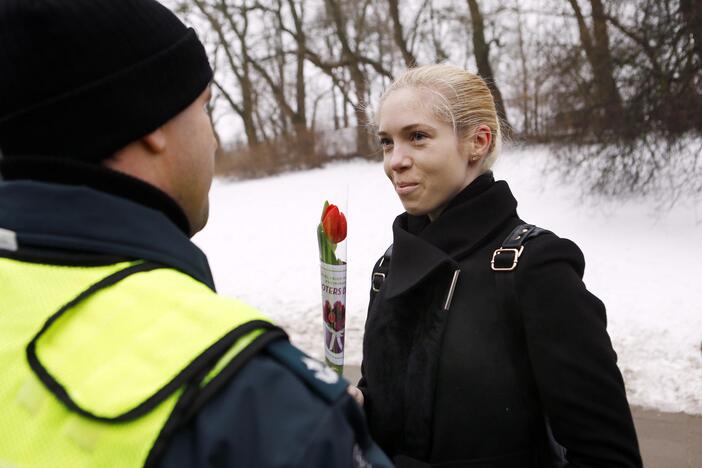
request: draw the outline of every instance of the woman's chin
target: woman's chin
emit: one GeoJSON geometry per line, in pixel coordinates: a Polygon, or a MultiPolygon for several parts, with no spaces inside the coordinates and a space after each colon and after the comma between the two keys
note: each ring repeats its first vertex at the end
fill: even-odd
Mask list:
{"type": "Polygon", "coordinates": [[[414,205],[406,205],[402,204],[405,210],[409,215],[416,216],[422,216],[427,214],[429,212],[426,210],[421,208],[414,205]]]}

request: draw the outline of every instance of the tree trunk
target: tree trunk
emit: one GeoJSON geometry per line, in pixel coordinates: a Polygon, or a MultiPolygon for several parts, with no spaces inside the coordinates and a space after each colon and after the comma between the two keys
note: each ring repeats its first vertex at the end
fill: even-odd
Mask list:
{"type": "Polygon", "coordinates": [[[539,90],[540,89],[536,88],[533,97],[533,115],[534,119],[533,120],[534,134],[539,136],[541,132],[541,128],[540,121],[541,123],[540,113],[539,90]]]}
{"type": "Polygon", "coordinates": [[[365,75],[361,69],[361,65],[358,56],[351,48],[346,29],[346,25],[341,10],[340,5],[334,0],[324,0],[335,26],[335,31],[342,47],[342,55],[348,64],[347,68],[350,74],[356,96],[357,101],[354,107],[354,112],[356,119],[357,149],[361,156],[368,157],[371,153],[371,146],[369,136],[367,129],[370,121],[366,112],[364,104],[364,98],[366,94],[366,86],[365,75]]]}
{"type": "Polygon", "coordinates": [[[615,113],[616,117],[621,118],[623,112],[622,99],[617,86],[614,75],[614,66],[610,48],[607,22],[603,4],[601,0],[591,0],[592,11],[593,15],[593,30],[595,42],[594,59],[593,68],[597,69],[596,74],[598,81],[601,85],[603,102],[606,103],[607,110],[615,113]]]}
{"type": "Polygon", "coordinates": [[[686,27],[692,36],[694,41],[694,49],[696,52],[700,61],[702,61],[702,1],[698,0],[680,0],[680,10],[686,24],[686,27]]]}
{"type": "Polygon", "coordinates": [[[331,91],[333,111],[333,115],[334,129],[336,130],[340,129],[339,124],[338,105],[336,93],[334,84],[333,86],[332,84],[331,91]]]}
{"type": "MultiPolygon", "coordinates": [[[[248,142],[250,146],[256,146],[259,142],[258,136],[253,116],[255,110],[254,101],[254,90],[250,75],[250,62],[246,54],[247,48],[246,42],[241,42],[242,63],[241,78],[240,82],[242,98],[243,117],[243,121],[248,142]]],[[[240,36],[245,38],[245,35],[240,36]]]]}
{"type": "Polygon", "coordinates": [[[529,135],[531,131],[530,127],[529,112],[529,80],[528,67],[523,35],[523,30],[521,10],[518,3],[516,4],[517,18],[518,43],[520,58],[520,62],[522,74],[521,81],[522,86],[520,102],[522,109],[523,116],[522,131],[524,135],[529,135]]]}
{"type": "MultiPolygon", "coordinates": [[[[194,0],[194,3],[199,10],[206,18],[218,36],[220,44],[225,54],[230,70],[236,77],[240,85],[242,98],[240,104],[236,103],[223,87],[218,85],[228,101],[237,114],[241,117],[243,123],[248,144],[252,146],[258,144],[258,137],[254,120],[253,92],[254,92],[249,76],[249,63],[245,57],[239,57],[240,63],[235,60],[233,47],[227,39],[222,24],[209,8],[211,7],[200,0],[194,0]]],[[[246,50],[245,33],[241,34],[235,30],[239,38],[244,38],[240,50],[246,50]]],[[[225,7],[222,10],[231,26],[233,23],[229,12],[225,7]]]]}
{"type": "Polygon", "coordinates": [[[343,104],[342,108],[343,112],[343,128],[347,128],[349,127],[349,123],[348,106],[349,103],[345,98],[342,100],[343,104]]]}
{"type": "Polygon", "coordinates": [[[289,7],[294,21],[296,33],[296,106],[296,112],[292,119],[294,126],[299,129],[301,127],[307,130],[306,111],[306,94],[304,69],[305,65],[306,45],[306,37],[303,25],[304,5],[304,1],[300,3],[300,12],[298,13],[293,0],[288,0],[289,7]]]}
{"type": "Polygon", "coordinates": [[[503,124],[503,129],[505,134],[509,134],[509,123],[501,92],[495,81],[489,58],[489,45],[486,43],[484,31],[484,20],[478,5],[477,0],[467,0],[471,15],[473,48],[479,74],[486,82],[493,96],[495,102],[497,114],[503,124]]]}
{"type": "Polygon", "coordinates": [[[405,39],[402,25],[400,19],[399,13],[398,0],[388,0],[389,11],[393,26],[393,34],[394,40],[402,55],[406,67],[408,68],[416,66],[417,62],[415,57],[410,51],[407,45],[407,41],[405,39]]]}
{"type": "Polygon", "coordinates": [[[601,0],[591,0],[593,23],[593,31],[591,35],[577,0],[568,0],[575,13],[582,45],[592,69],[597,94],[594,105],[602,110],[600,117],[608,121],[607,125],[620,123],[623,118],[623,108],[622,99],[616,84],[614,76],[614,67],[609,44],[609,38],[607,30],[607,20],[601,0]]]}

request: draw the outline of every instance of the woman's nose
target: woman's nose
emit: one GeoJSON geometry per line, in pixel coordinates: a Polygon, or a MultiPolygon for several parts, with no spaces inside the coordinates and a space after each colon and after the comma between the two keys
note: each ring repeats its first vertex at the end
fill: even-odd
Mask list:
{"type": "Polygon", "coordinates": [[[410,155],[402,145],[395,145],[392,150],[390,162],[390,166],[392,170],[396,171],[400,171],[407,168],[411,166],[412,163],[410,155]]]}

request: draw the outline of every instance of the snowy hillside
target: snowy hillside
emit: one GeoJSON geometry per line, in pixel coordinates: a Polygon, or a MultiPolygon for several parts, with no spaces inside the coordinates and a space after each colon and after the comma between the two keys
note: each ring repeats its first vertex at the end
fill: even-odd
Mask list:
{"type": "MultiPolygon", "coordinates": [[[[495,168],[495,178],[508,180],[518,200],[520,217],[575,241],[584,252],[587,263],[585,281],[589,289],[604,301],[608,308],[609,329],[632,404],[661,409],[702,414],[702,245],[702,207],[684,206],[658,214],[647,204],[636,202],[582,202],[577,180],[558,183],[540,173],[547,161],[544,150],[512,151],[504,155],[495,168]]],[[[391,222],[403,210],[379,163],[355,161],[332,164],[325,168],[266,179],[231,183],[217,180],[211,194],[211,223],[194,240],[208,255],[220,293],[236,296],[258,307],[288,330],[295,344],[318,358],[323,354],[318,256],[315,232],[324,198],[348,195],[349,219],[347,329],[346,362],[360,364],[361,346],[372,265],[392,241],[391,222]]]]}

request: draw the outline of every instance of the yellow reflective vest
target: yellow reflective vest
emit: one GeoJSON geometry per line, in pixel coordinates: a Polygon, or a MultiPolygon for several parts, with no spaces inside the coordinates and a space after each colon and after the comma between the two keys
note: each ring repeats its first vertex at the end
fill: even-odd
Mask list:
{"type": "Polygon", "coordinates": [[[2,407],[0,429],[0,468],[19,467],[73,467],[142,466],[148,461],[168,422],[188,393],[194,394],[216,378],[220,370],[244,349],[265,340],[266,330],[274,328],[259,312],[241,302],[219,296],[203,284],[176,270],[142,262],[128,262],[104,266],[83,267],[37,264],[0,257],[0,403],[2,407]]]}

